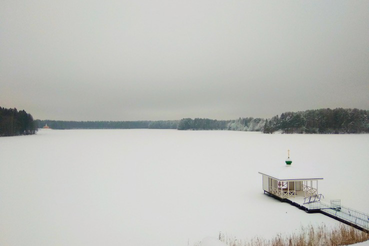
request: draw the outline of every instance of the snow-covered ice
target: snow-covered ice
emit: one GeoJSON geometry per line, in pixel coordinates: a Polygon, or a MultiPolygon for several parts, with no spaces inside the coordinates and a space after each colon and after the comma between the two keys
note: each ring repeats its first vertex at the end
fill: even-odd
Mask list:
{"type": "Polygon", "coordinates": [[[73,245],[192,245],[208,237],[217,239],[219,232],[242,239],[251,239],[258,236],[269,239],[280,233],[288,235],[299,231],[302,226],[325,224],[329,227],[339,225],[337,221],[320,214],[307,214],[288,204],[279,202],[263,194],[260,171],[283,165],[290,148],[293,168],[305,167],[325,178],[319,182],[319,192],[324,194],[325,200],[340,199],[343,205],[369,214],[368,180],[369,168],[369,135],[294,135],[223,131],[132,130],[40,130],[36,136],[0,137],[0,245],[20,246],[73,245]]]}
{"type": "Polygon", "coordinates": [[[199,246],[226,246],[228,245],[222,242],[216,238],[212,237],[207,237],[202,240],[201,241],[199,246]]]}

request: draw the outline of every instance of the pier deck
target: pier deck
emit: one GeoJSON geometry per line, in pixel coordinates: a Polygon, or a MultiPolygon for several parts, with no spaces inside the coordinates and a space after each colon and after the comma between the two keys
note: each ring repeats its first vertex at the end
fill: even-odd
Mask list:
{"type": "Polygon", "coordinates": [[[298,196],[292,198],[288,198],[282,199],[268,192],[264,192],[265,194],[283,202],[286,202],[308,213],[319,213],[323,214],[362,231],[369,233],[369,215],[355,210],[341,205],[340,200],[331,200],[329,204],[325,203],[321,201],[322,196],[317,196],[306,198],[298,196]]]}

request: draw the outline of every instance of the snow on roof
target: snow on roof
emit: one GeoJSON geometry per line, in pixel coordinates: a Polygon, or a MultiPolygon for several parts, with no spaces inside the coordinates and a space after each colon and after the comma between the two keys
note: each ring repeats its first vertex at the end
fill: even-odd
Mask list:
{"type": "Polygon", "coordinates": [[[270,169],[266,171],[258,172],[263,175],[264,175],[280,180],[320,180],[324,179],[321,176],[317,175],[315,171],[311,169],[312,168],[308,169],[306,167],[302,166],[294,166],[293,164],[289,166],[287,165],[280,165],[272,169],[270,169]]]}

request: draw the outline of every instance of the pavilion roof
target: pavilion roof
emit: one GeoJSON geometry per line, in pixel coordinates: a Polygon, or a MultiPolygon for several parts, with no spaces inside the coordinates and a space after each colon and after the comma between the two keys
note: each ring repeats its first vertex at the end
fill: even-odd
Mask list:
{"type": "Polygon", "coordinates": [[[287,165],[281,165],[269,170],[265,171],[260,171],[259,173],[273,178],[279,180],[322,180],[323,178],[315,173],[317,172],[308,167],[298,166],[294,166],[293,164],[289,166],[287,165]]]}

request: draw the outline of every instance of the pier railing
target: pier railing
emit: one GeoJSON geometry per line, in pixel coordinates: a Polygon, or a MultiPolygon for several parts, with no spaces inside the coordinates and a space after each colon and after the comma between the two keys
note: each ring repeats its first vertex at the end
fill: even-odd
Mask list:
{"type": "Polygon", "coordinates": [[[340,209],[324,209],[324,212],[328,213],[343,220],[347,221],[364,229],[368,231],[369,231],[369,215],[353,209],[343,206],[341,206],[340,209]]]}
{"type": "Polygon", "coordinates": [[[319,194],[320,195],[316,194],[310,197],[306,197],[303,204],[288,199],[289,194],[282,190],[278,189],[273,189],[269,192],[264,191],[264,193],[273,197],[281,201],[290,203],[290,204],[299,208],[309,213],[321,213],[332,218],[349,225],[355,228],[365,232],[369,233],[369,214],[358,211],[345,206],[341,206],[341,200],[331,200],[329,204],[322,202],[323,195],[319,194]]]}
{"type": "Polygon", "coordinates": [[[302,204],[306,204],[315,203],[319,201],[323,198],[325,197],[321,194],[317,194],[315,195],[314,195],[307,197],[304,198],[304,203],[302,204]]]}
{"type": "Polygon", "coordinates": [[[368,233],[369,229],[369,214],[364,213],[350,208],[345,206],[342,206],[340,200],[331,200],[330,204],[324,203],[320,201],[304,204],[309,210],[319,210],[323,213],[325,213],[334,218],[338,218],[342,221],[344,221],[355,226],[363,229],[367,231],[368,233]]]}

